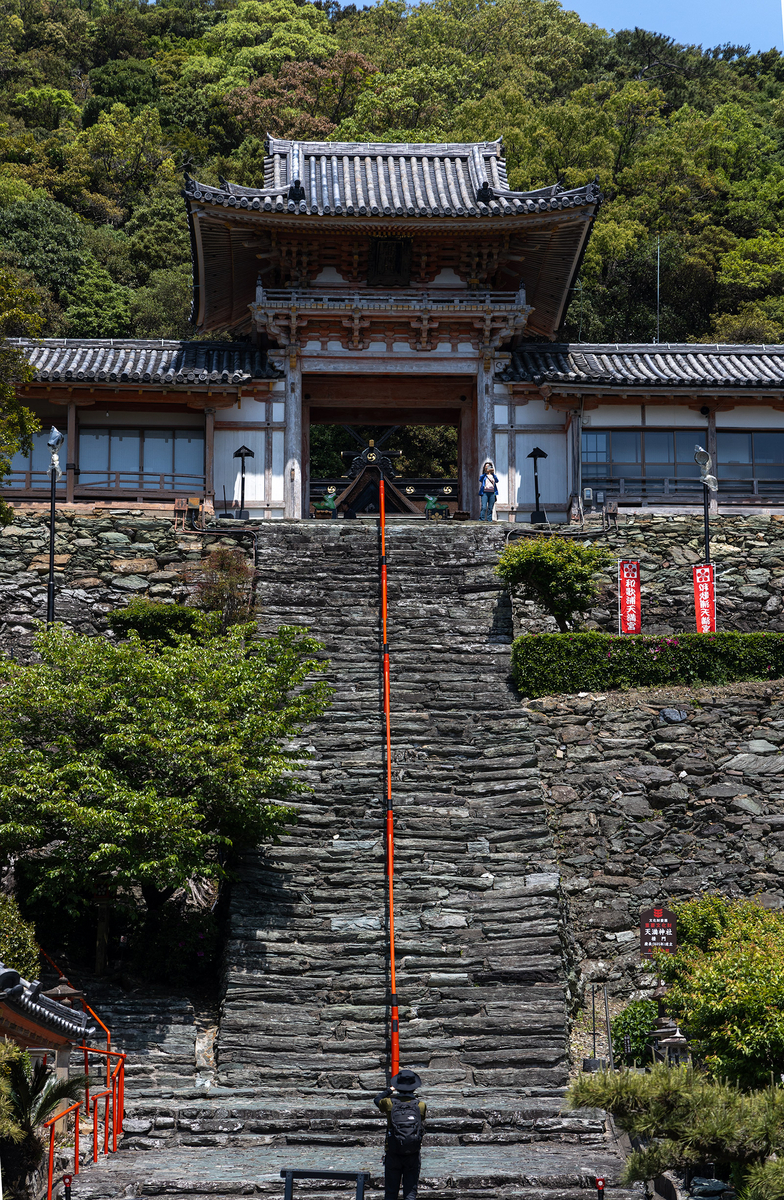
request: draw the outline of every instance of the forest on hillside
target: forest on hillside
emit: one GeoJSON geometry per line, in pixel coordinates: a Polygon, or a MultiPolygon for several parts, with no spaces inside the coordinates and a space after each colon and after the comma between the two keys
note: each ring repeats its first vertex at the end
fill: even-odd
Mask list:
{"type": "Polygon", "coordinates": [[[605,198],[567,315],[564,337],[584,341],[649,341],[655,336],[657,252],[661,271],[661,341],[784,342],[784,55],[728,45],[706,50],[637,29],[613,34],[585,23],[554,0],[428,0],[413,6],[393,0],[360,9],[323,0],[4,0],[0,35],[0,270],[37,297],[46,335],[190,337],[190,245],[181,192],[183,170],[207,182],[261,183],[264,134],[338,140],[470,141],[503,136],[512,188],[530,188],[560,181],[571,187],[598,176],[605,198]]]}

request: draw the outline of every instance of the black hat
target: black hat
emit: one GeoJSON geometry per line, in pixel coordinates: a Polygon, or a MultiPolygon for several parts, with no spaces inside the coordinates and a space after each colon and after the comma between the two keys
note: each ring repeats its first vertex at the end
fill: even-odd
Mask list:
{"type": "Polygon", "coordinates": [[[414,1072],[407,1069],[403,1069],[391,1079],[391,1084],[398,1092],[405,1093],[413,1093],[422,1086],[421,1078],[414,1072]]]}

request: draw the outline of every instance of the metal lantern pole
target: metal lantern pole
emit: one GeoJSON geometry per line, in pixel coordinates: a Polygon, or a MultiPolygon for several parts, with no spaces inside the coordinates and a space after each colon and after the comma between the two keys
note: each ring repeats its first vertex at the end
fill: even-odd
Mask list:
{"type": "Polygon", "coordinates": [[[546,514],[540,511],[540,500],[538,470],[538,460],[541,458],[548,458],[548,454],[536,446],[526,457],[533,459],[534,475],[535,497],[535,510],[531,517],[531,523],[535,524],[545,522],[547,519],[546,514]]]}
{"type": "Polygon", "coordinates": [[[234,453],[233,457],[241,459],[241,489],[239,518],[243,520],[243,515],[245,511],[245,491],[246,469],[246,458],[255,458],[254,452],[243,444],[234,453]]]}
{"type": "Polygon", "coordinates": [[[710,565],[710,529],[709,512],[710,492],[718,492],[718,481],[716,477],[709,473],[712,463],[710,455],[705,448],[699,445],[695,445],[694,460],[700,469],[700,479],[703,485],[704,515],[704,546],[705,552],[704,561],[706,565],[710,565]]]}
{"type": "Polygon", "coordinates": [[[58,451],[64,440],[64,436],[53,424],[47,444],[51,452],[51,458],[49,470],[50,478],[50,519],[49,564],[47,595],[47,627],[51,627],[54,621],[54,604],[55,586],[54,582],[55,550],[56,490],[56,485],[62,474],[59,464],[59,456],[58,451]]]}
{"type": "Polygon", "coordinates": [[[399,1071],[399,1014],[396,987],[394,915],[394,822],[392,790],[391,724],[390,701],[390,675],[387,627],[388,604],[387,593],[387,569],[385,535],[385,485],[382,477],[379,483],[379,505],[381,544],[381,598],[382,620],[383,688],[383,701],[385,721],[386,761],[386,867],[388,886],[390,976],[390,1010],[391,1030],[390,1053],[390,1074],[393,1078],[399,1071]]]}

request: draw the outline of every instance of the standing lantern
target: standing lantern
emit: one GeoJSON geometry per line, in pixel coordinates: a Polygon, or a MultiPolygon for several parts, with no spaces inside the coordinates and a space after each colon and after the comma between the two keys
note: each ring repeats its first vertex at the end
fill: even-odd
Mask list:
{"type": "Polygon", "coordinates": [[[59,450],[65,439],[63,434],[53,425],[47,443],[51,456],[49,471],[50,477],[50,524],[49,565],[47,595],[47,628],[54,623],[54,585],[55,548],[56,490],[56,485],[62,475],[59,463],[59,450]]]}
{"type": "Polygon", "coordinates": [[[245,510],[245,491],[246,469],[246,459],[255,457],[254,451],[243,445],[235,451],[233,457],[241,459],[241,486],[240,509],[238,516],[239,520],[249,520],[249,512],[245,510]]]}
{"type": "Polygon", "coordinates": [[[534,473],[535,501],[535,510],[531,515],[531,524],[546,523],[548,520],[546,513],[540,511],[540,500],[538,470],[538,460],[541,458],[547,458],[548,454],[536,446],[527,456],[529,459],[533,459],[534,473]]]}

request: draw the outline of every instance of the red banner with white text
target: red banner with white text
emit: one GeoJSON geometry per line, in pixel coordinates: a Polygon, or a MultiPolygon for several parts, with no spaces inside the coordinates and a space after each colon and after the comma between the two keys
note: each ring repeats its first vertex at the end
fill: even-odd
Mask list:
{"type": "Polygon", "coordinates": [[[618,566],[619,577],[618,582],[619,604],[619,630],[621,634],[639,634],[641,630],[641,601],[640,578],[640,565],[638,561],[626,561],[620,560],[618,566]]]}
{"type": "Polygon", "coordinates": [[[697,631],[705,633],[716,631],[715,586],[714,581],[714,568],[712,564],[693,566],[695,608],[697,631]]]}

